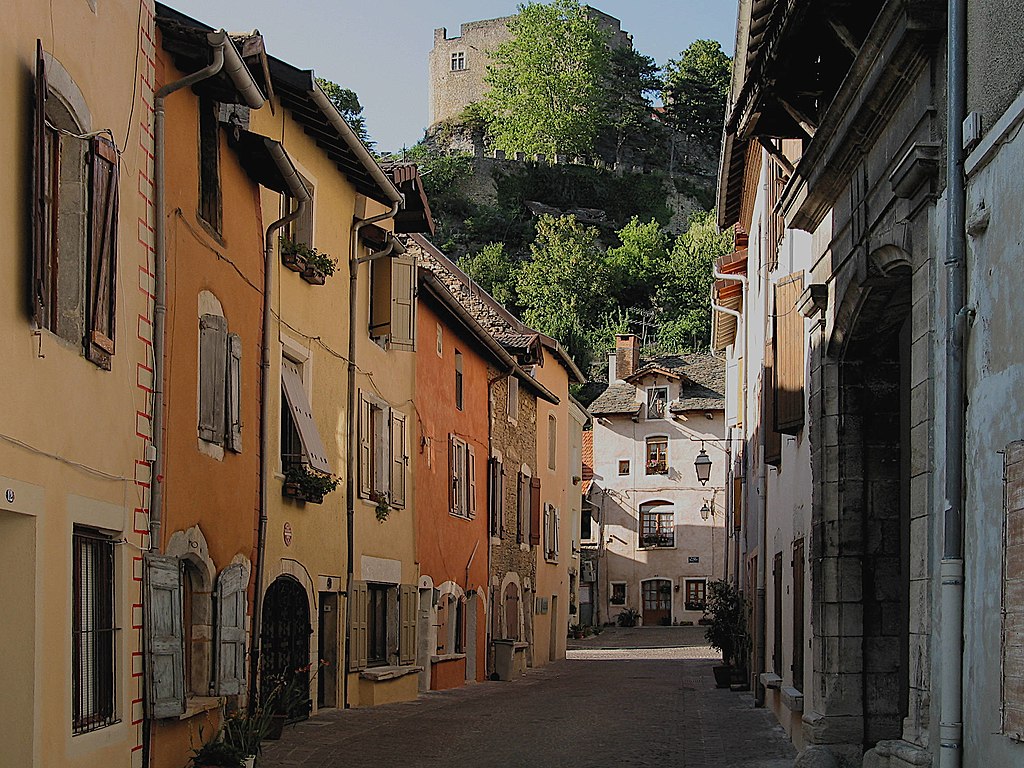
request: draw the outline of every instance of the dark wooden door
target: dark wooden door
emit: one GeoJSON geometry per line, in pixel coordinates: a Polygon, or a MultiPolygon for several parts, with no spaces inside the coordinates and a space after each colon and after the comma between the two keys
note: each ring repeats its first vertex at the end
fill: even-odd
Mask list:
{"type": "Polygon", "coordinates": [[[653,626],[671,623],[671,609],[672,591],[671,582],[667,580],[651,580],[642,583],[642,594],[643,622],[644,626],[653,626]]]}
{"type": "Polygon", "coordinates": [[[261,639],[262,648],[261,665],[261,693],[265,700],[275,687],[283,686],[288,693],[286,697],[289,722],[307,718],[312,703],[308,696],[310,668],[309,641],[312,633],[307,595],[301,585],[292,577],[280,576],[269,586],[264,599],[261,639]]]}

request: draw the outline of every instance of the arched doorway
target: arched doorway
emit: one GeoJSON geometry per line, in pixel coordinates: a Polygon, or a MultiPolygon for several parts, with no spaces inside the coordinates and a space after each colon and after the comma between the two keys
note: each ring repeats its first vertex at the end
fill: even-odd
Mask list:
{"type": "Polygon", "coordinates": [[[283,686],[289,693],[286,697],[288,705],[287,712],[290,723],[308,717],[311,706],[309,695],[310,658],[309,639],[312,633],[308,599],[305,591],[298,581],[288,575],[281,575],[270,585],[264,598],[261,638],[261,698],[266,701],[276,687],[283,686]]]}
{"type": "Polygon", "coordinates": [[[650,626],[666,625],[671,623],[672,583],[666,579],[653,579],[641,582],[643,626],[650,626]]]}
{"type": "Polygon", "coordinates": [[[519,615],[519,610],[520,598],[518,586],[514,583],[510,583],[505,587],[504,601],[505,630],[503,636],[506,639],[520,640],[519,615]]]}

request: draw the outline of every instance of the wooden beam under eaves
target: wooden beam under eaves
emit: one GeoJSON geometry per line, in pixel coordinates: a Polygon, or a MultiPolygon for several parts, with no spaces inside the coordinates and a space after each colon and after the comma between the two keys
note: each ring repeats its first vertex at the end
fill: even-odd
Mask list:
{"type": "Polygon", "coordinates": [[[775,97],[778,103],[785,111],[809,137],[813,139],[815,135],[817,126],[813,120],[801,110],[796,107],[780,96],[776,94],[775,97]]]}
{"type": "Polygon", "coordinates": [[[860,46],[847,26],[834,18],[828,18],[828,24],[831,29],[845,49],[854,57],[859,53],[860,46]]]}

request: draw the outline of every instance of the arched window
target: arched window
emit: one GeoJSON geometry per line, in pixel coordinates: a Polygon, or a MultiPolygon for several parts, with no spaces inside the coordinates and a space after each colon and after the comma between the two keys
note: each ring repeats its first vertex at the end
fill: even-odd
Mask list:
{"type": "Polygon", "coordinates": [[[675,546],[674,529],[674,511],[672,505],[664,501],[653,501],[640,504],[640,548],[670,548],[675,546]]]}

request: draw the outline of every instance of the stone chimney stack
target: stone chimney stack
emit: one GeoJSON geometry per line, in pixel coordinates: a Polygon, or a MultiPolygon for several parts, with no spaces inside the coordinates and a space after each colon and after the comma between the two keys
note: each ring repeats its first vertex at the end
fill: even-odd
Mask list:
{"type": "Polygon", "coordinates": [[[624,380],[638,370],[640,361],[640,347],[639,338],[633,334],[616,334],[615,370],[615,380],[624,380]]]}

